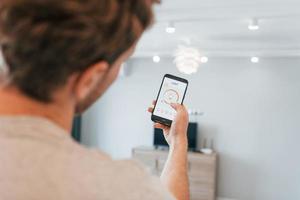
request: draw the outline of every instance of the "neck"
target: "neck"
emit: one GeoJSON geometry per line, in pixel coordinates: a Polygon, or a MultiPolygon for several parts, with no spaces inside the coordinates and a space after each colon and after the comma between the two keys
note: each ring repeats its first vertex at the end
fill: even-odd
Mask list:
{"type": "Polygon", "coordinates": [[[28,97],[23,94],[18,90],[14,88],[0,88],[0,115],[21,116],[21,115],[26,116],[31,116],[42,117],[47,119],[53,122],[64,129],[68,132],[72,131],[71,130],[72,122],[74,114],[74,108],[72,102],[55,101],[55,103],[42,103],[28,97]]]}

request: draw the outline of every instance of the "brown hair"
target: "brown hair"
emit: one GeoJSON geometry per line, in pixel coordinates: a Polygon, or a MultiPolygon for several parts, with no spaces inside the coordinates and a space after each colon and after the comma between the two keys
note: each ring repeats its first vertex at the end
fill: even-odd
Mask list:
{"type": "Polygon", "coordinates": [[[25,94],[40,101],[47,102],[51,102],[51,95],[53,91],[64,84],[69,76],[74,73],[83,71],[88,67],[98,61],[106,61],[111,64],[124,52],[128,49],[135,43],[142,33],[150,24],[152,20],[152,10],[148,0],[7,0],[5,1],[1,0],[0,11],[0,41],[4,57],[9,67],[11,82],[12,85],[16,86],[25,94]]]}

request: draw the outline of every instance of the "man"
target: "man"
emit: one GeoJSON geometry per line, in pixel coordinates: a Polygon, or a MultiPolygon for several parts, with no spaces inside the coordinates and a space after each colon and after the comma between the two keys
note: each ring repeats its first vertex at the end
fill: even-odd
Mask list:
{"type": "MultiPolygon", "coordinates": [[[[171,129],[158,124],[154,124],[157,128],[162,128],[170,148],[169,157],[160,180],[150,176],[140,165],[133,161],[114,161],[101,152],[84,148],[73,141],[70,136],[72,120],[76,113],[81,113],[100,97],[116,78],[121,64],[131,55],[140,36],[151,23],[152,19],[152,2],[147,0],[2,0],[0,4],[0,39],[3,57],[6,63],[7,71],[5,77],[1,79],[0,92],[0,200],[29,200],[68,199],[76,200],[115,199],[135,200],[142,199],[189,199],[187,171],[187,139],[186,135],[188,120],[188,115],[184,106],[177,104],[171,106],[178,112],[171,129]]],[[[153,108],[148,108],[151,113],[153,108]]]]}

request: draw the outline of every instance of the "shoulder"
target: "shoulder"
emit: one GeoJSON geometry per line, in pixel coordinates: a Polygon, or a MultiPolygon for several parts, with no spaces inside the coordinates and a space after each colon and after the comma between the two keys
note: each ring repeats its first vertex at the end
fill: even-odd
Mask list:
{"type": "Polygon", "coordinates": [[[103,167],[102,171],[106,173],[100,175],[102,182],[105,176],[105,183],[111,186],[113,192],[114,191],[120,195],[115,194],[115,200],[124,197],[124,199],[140,199],[149,200],[147,199],[165,200],[172,199],[167,189],[163,186],[158,177],[151,176],[145,168],[139,163],[135,161],[131,160],[123,160],[115,161],[111,160],[111,162],[107,162],[103,167]]]}
{"type": "Polygon", "coordinates": [[[161,200],[167,200],[172,198],[167,189],[163,186],[158,177],[151,176],[145,168],[141,164],[136,161],[128,159],[129,160],[114,160],[104,153],[96,150],[85,149],[84,147],[81,147],[85,158],[78,160],[80,167],[80,172],[84,174],[85,179],[84,182],[94,188],[94,191],[101,191],[101,196],[106,197],[110,199],[124,199],[137,200],[141,199],[146,200],[150,199],[161,200]]]}

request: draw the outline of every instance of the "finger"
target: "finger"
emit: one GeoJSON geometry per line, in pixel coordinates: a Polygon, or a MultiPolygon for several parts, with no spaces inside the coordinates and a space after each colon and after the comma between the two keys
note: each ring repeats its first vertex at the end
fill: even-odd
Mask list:
{"type": "Polygon", "coordinates": [[[163,127],[163,125],[158,123],[154,123],[154,128],[161,129],[163,129],[162,125],[163,127]]]}
{"type": "Polygon", "coordinates": [[[187,112],[187,111],[184,105],[176,103],[174,105],[172,102],[171,106],[175,111],[180,112],[187,112]]]}
{"type": "Polygon", "coordinates": [[[179,110],[182,105],[177,103],[172,103],[170,104],[173,109],[177,111],[179,111],[179,110]]]}
{"type": "Polygon", "coordinates": [[[155,128],[162,129],[167,129],[168,127],[164,125],[159,123],[155,123],[154,126],[155,128]]]}
{"type": "Polygon", "coordinates": [[[148,110],[148,112],[152,113],[154,109],[151,107],[149,107],[148,110]]]}
{"type": "Polygon", "coordinates": [[[154,100],[152,101],[152,105],[156,105],[156,102],[158,101],[154,100]]]}

